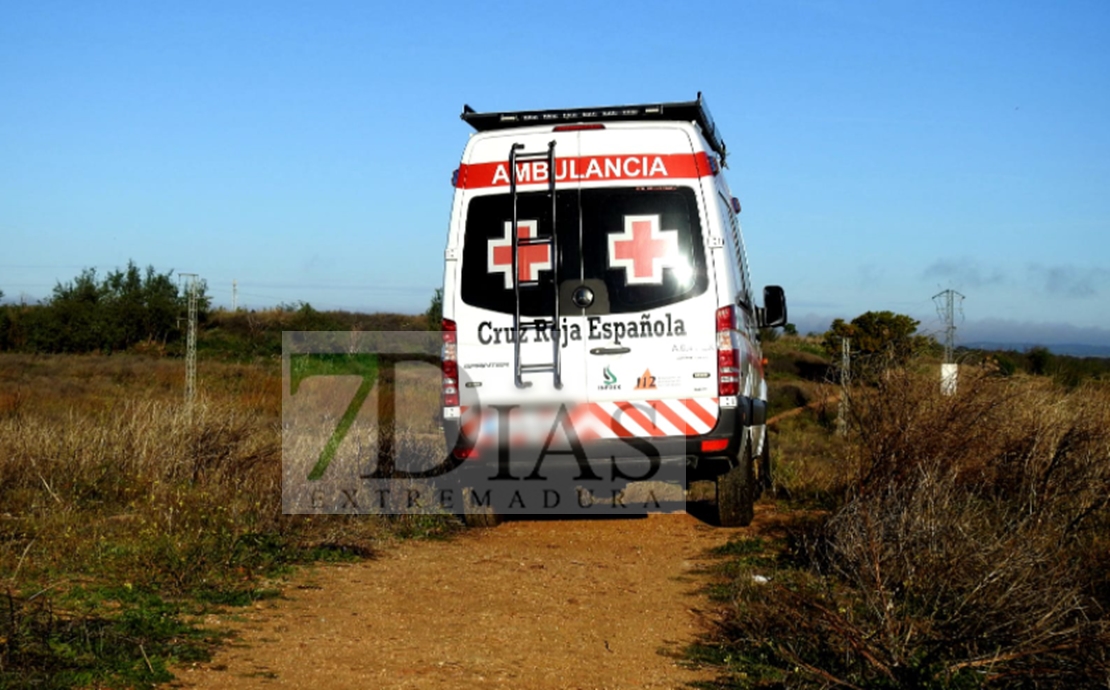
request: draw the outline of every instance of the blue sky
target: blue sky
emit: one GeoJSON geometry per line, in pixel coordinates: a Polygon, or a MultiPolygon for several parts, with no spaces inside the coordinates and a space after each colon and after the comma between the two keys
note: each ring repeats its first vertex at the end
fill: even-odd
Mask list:
{"type": "Polygon", "coordinates": [[[920,317],[926,330],[939,328],[931,296],[949,286],[967,295],[960,338],[1110,344],[1110,69],[1110,2],[701,2],[423,3],[9,2],[0,5],[0,285],[8,298],[35,300],[88,266],[107,271],[128,262],[202,274],[217,303],[230,304],[232,279],[238,281],[241,304],[257,308],[305,299],[318,307],[421,312],[442,278],[442,255],[452,191],[449,180],[470,130],[457,116],[465,102],[482,111],[687,100],[703,90],[731,152],[728,178],[744,209],[742,217],[755,284],[778,283],[786,287],[793,319],[804,330],[823,330],[831,319],[884,308],[920,317]]]}

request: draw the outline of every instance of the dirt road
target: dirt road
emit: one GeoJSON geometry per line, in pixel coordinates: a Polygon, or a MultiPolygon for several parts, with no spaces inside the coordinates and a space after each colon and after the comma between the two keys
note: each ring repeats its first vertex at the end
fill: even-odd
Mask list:
{"type": "Polygon", "coordinates": [[[704,584],[705,551],[744,531],[713,528],[681,512],[628,520],[510,522],[492,529],[471,531],[447,542],[404,542],[370,561],[352,565],[324,567],[305,575],[299,588],[290,588],[285,598],[259,605],[241,622],[221,623],[239,630],[240,636],[209,663],[178,670],[179,686],[194,688],[491,688],[677,688],[710,675],[682,667],[674,656],[704,628],[708,602],[699,591],[704,584]]]}

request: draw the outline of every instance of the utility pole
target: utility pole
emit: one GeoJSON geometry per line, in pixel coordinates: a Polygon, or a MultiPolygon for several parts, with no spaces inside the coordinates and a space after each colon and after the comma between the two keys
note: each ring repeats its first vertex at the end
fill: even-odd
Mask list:
{"type": "Polygon", "coordinates": [[[232,288],[232,308],[233,312],[237,310],[237,280],[233,279],[232,288]]]}
{"type": "Polygon", "coordinates": [[[187,279],[186,285],[188,310],[188,319],[186,353],[186,377],[185,398],[186,408],[189,414],[191,413],[196,391],[196,341],[197,319],[197,304],[198,300],[197,291],[198,274],[192,273],[182,273],[178,275],[187,279]]]}
{"type": "Polygon", "coordinates": [[[849,411],[850,360],[850,338],[844,337],[841,341],[842,345],[841,350],[840,381],[841,389],[837,420],[837,435],[842,436],[847,436],[847,419],[849,411]]]}
{"type": "Polygon", "coordinates": [[[954,361],[955,324],[956,300],[959,299],[959,308],[962,313],[962,301],[966,297],[954,289],[947,289],[933,296],[932,300],[936,303],[938,313],[945,325],[944,361],[941,366],[941,390],[944,395],[953,395],[956,391],[958,372],[958,366],[954,361]]]}

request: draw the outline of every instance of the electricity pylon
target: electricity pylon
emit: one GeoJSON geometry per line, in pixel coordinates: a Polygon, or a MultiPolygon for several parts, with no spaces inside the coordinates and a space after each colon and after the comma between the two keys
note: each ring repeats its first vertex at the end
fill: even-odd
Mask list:
{"type": "Polygon", "coordinates": [[[954,289],[947,289],[933,296],[933,300],[937,303],[938,314],[945,324],[945,340],[944,363],[953,363],[954,344],[956,327],[954,322],[956,309],[955,302],[957,297],[961,302],[960,306],[962,310],[962,301],[966,297],[954,289]]]}

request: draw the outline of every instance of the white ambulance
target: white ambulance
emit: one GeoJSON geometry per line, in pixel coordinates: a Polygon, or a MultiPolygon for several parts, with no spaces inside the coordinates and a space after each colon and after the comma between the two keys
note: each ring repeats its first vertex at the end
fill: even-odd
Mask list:
{"type": "MultiPolygon", "coordinates": [[[[737,201],[723,179],[726,151],[700,93],[694,102],[544,111],[478,113],[466,106],[461,118],[475,128],[454,177],[455,190],[445,257],[443,308],[443,409],[446,433],[456,464],[471,474],[522,488],[562,467],[577,488],[599,493],[589,482],[668,477],[717,480],[716,513],[721,525],[746,525],[752,518],[752,504],[770,477],[770,452],[766,429],[766,385],[757,329],[786,324],[786,304],[781,287],[765,287],[759,307],[749,279],[737,201]],[[620,460],[638,460],[643,471],[605,465],[620,460]]],[[[509,502],[493,500],[497,511],[543,512],[516,493],[509,502]]]]}

